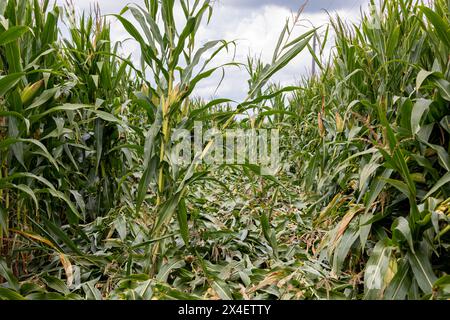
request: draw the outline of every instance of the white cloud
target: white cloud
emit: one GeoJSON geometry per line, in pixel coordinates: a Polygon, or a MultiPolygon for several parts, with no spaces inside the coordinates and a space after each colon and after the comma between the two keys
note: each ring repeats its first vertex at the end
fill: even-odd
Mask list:
{"type": "MultiPolygon", "coordinates": [[[[280,33],[288,17],[292,14],[288,4],[294,1],[265,0],[263,4],[253,1],[232,1],[222,0],[215,3],[213,18],[209,25],[203,25],[199,30],[197,41],[199,45],[211,40],[223,39],[228,40],[237,40],[236,62],[245,62],[247,55],[260,56],[264,62],[270,62],[280,33]]],[[[228,67],[226,71],[226,76],[217,93],[218,96],[239,100],[244,98],[248,89],[246,72],[244,68],[228,67]]],[[[306,49],[284,69],[272,79],[283,84],[294,84],[311,69],[312,57],[306,49]]],[[[324,11],[320,11],[318,2],[311,11],[306,10],[302,15],[302,26],[296,27],[292,37],[297,36],[311,29],[311,22],[316,26],[326,25],[329,19],[328,15],[324,11]]],[[[356,21],[359,16],[359,6],[363,0],[356,0],[351,7],[348,3],[343,5],[340,0],[321,1],[320,7],[335,9],[344,20],[351,21],[356,21]]],[[[93,3],[98,2],[103,14],[118,13],[130,0],[112,0],[73,0],[78,10],[88,10],[93,3]]],[[[220,70],[214,76],[200,84],[194,93],[206,99],[211,98],[222,76],[220,70]]],[[[130,37],[118,21],[110,16],[112,40],[122,41],[130,37]]],[[[125,54],[133,54],[135,62],[139,61],[139,46],[130,40],[123,46],[125,54]]],[[[230,61],[233,55],[233,51],[216,57],[216,66],[230,61]]],[[[330,41],[325,52],[330,53],[332,41],[330,41]]],[[[143,0],[132,1],[142,5],[143,0]]],[[[61,5],[64,0],[57,0],[61,5]]]]}
{"type": "MultiPolygon", "coordinates": [[[[276,5],[269,5],[252,8],[246,8],[236,7],[219,4],[215,9],[215,14],[209,26],[202,27],[199,33],[200,39],[210,39],[222,38],[228,40],[238,40],[236,60],[240,62],[245,62],[247,56],[260,56],[264,63],[271,62],[278,38],[287,18],[293,14],[288,8],[276,5]]],[[[273,78],[273,82],[279,82],[284,85],[290,84],[294,85],[311,70],[312,58],[307,49],[296,58],[273,78]]],[[[239,100],[244,98],[247,91],[247,75],[244,69],[238,70],[234,69],[228,70],[227,75],[220,88],[217,95],[229,97],[239,100]]],[[[306,32],[312,28],[311,22],[317,27],[326,25],[330,17],[324,12],[302,13],[300,26],[296,27],[291,37],[293,39],[301,34],[306,32]]],[[[353,11],[340,10],[336,11],[345,21],[356,21],[359,16],[359,8],[355,8],[353,11]]],[[[209,81],[201,85],[197,93],[207,98],[215,92],[209,81]]],[[[332,46],[332,39],[323,55],[328,57],[332,46]]],[[[219,56],[221,63],[225,63],[230,56],[219,56]]]]}

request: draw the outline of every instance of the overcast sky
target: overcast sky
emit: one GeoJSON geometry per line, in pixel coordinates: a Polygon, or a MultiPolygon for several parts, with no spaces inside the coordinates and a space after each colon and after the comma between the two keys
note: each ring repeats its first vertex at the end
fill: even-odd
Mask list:
{"type": "MultiPolygon", "coordinates": [[[[211,23],[200,28],[197,40],[200,45],[208,41],[220,39],[231,40],[239,40],[235,60],[239,62],[244,62],[247,56],[261,56],[264,62],[270,62],[279,35],[288,17],[298,10],[304,2],[303,0],[215,0],[214,13],[211,23]]],[[[361,8],[365,10],[368,0],[310,0],[302,16],[302,26],[296,28],[295,33],[300,34],[311,28],[311,24],[322,26],[326,25],[329,19],[326,11],[339,14],[343,19],[349,22],[358,22],[361,8]]],[[[247,72],[235,68],[231,68],[226,71],[225,78],[215,96],[225,97],[238,100],[246,96],[248,90],[247,81],[247,72]]],[[[301,77],[311,72],[311,56],[306,51],[289,64],[285,69],[275,76],[273,80],[284,85],[296,84],[301,77]]],[[[118,13],[127,4],[131,2],[142,4],[144,0],[73,0],[78,10],[88,10],[96,1],[100,4],[103,14],[118,13]]],[[[213,77],[200,84],[195,94],[206,99],[212,98],[222,75],[220,72],[213,77]]],[[[117,21],[111,18],[112,36],[114,40],[121,41],[130,37],[117,21]]],[[[127,41],[124,47],[125,54],[131,53],[137,60],[139,56],[139,48],[135,42],[127,41]]],[[[233,55],[224,55],[218,57],[217,63],[229,62],[233,55]]],[[[325,53],[329,54],[332,45],[331,41],[325,53]]],[[[64,0],[57,0],[61,5],[64,0]]]]}

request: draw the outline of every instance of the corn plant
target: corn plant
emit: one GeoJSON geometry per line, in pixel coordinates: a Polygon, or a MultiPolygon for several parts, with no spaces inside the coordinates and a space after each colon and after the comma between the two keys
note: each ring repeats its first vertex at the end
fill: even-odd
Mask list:
{"type": "MultiPolygon", "coordinates": [[[[2,98],[2,122],[8,124],[2,138],[1,213],[2,247],[8,257],[16,261],[16,266],[22,265],[25,273],[34,253],[21,253],[17,245],[18,237],[26,241],[36,241],[40,250],[50,250],[59,256],[66,272],[70,262],[68,255],[82,253],[68,236],[78,234],[76,229],[61,231],[61,227],[75,227],[108,212],[113,203],[117,205],[123,204],[121,192],[116,190],[118,184],[125,174],[124,160],[128,158],[109,141],[113,140],[127,139],[119,130],[127,126],[113,114],[120,116],[122,104],[127,104],[118,91],[114,93],[119,84],[131,88],[126,80],[129,62],[118,60],[109,43],[109,28],[97,19],[96,39],[91,35],[93,18],[81,19],[77,34],[72,28],[74,45],[69,41],[65,41],[66,49],[56,40],[60,8],[55,6],[49,9],[49,1],[45,1],[42,6],[35,1],[8,1],[2,12],[3,25],[0,58],[2,62],[1,94],[2,98]],[[84,87],[96,84],[84,81],[100,76],[102,68],[93,70],[91,75],[83,79],[68,71],[86,64],[90,65],[94,55],[94,66],[99,66],[103,61],[105,72],[101,78],[104,91],[97,91],[95,96],[88,96],[94,91],[84,87]],[[75,55],[76,49],[85,50],[84,45],[91,49],[90,55],[75,55]],[[100,109],[108,104],[107,112],[100,109]],[[102,61],[96,57],[100,55],[106,58],[102,61]],[[96,132],[91,140],[91,132],[96,132]],[[111,81],[104,81],[107,76],[111,81]]],[[[129,162],[133,161],[129,153],[129,162]]]]}
{"type": "Polygon", "coordinates": [[[418,298],[420,293],[429,297],[436,292],[432,290],[438,283],[436,270],[433,266],[434,255],[443,255],[442,236],[447,234],[445,209],[448,190],[448,139],[445,119],[448,115],[447,78],[448,50],[442,30],[448,30],[448,4],[443,1],[436,2],[434,10],[413,1],[382,2],[378,7],[372,2],[373,10],[364,16],[361,26],[347,26],[339,17],[331,21],[336,35],[336,51],[331,69],[326,66],[319,81],[309,80],[308,89],[298,95],[302,108],[309,103],[306,99],[315,101],[316,110],[309,107],[303,112],[309,113],[298,135],[303,139],[308,138],[313,147],[322,146],[313,153],[309,147],[300,153],[302,174],[309,178],[313,192],[329,191],[316,197],[319,210],[315,224],[318,229],[334,226],[320,243],[319,250],[326,253],[327,259],[335,272],[340,273],[345,265],[357,276],[364,254],[370,255],[364,266],[364,297],[370,299],[391,299],[418,298]],[[318,126],[308,127],[315,122],[318,126]]]}
{"type": "Polygon", "coordinates": [[[94,12],[86,17],[84,12],[79,20],[74,11],[73,6],[69,6],[67,12],[68,27],[71,35],[70,39],[64,39],[64,52],[73,68],[74,74],[78,75],[78,84],[72,92],[70,99],[72,104],[81,104],[94,106],[97,117],[92,129],[94,134],[86,133],[83,138],[87,146],[95,151],[95,163],[92,163],[90,157],[87,157],[81,167],[90,168],[81,172],[88,177],[87,181],[83,181],[86,190],[93,190],[97,192],[83,196],[93,218],[103,215],[115,206],[120,204],[120,196],[119,184],[122,178],[128,174],[127,168],[134,166],[133,155],[129,150],[120,148],[122,144],[127,141],[128,136],[132,134],[143,134],[139,131],[129,129],[127,122],[131,106],[128,98],[132,93],[133,88],[139,86],[139,83],[131,84],[132,63],[127,59],[119,56],[120,43],[115,44],[111,42],[109,25],[101,14],[99,7],[96,7],[94,12]]]}
{"type": "MultiPolygon", "coordinates": [[[[198,83],[226,65],[208,68],[209,64],[218,53],[229,48],[233,43],[222,41],[210,41],[195,52],[195,36],[205,14],[210,18],[212,10],[210,1],[196,2],[182,1],[180,3],[185,19],[183,28],[178,33],[174,15],[175,1],[147,1],[145,8],[134,6],[127,6],[121,13],[130,12],[143,30],[144,36],[122,15],[115,15],[130,34],[140,45],[144,67],[152,72],[154,84],[147,80],[149,91],[145,104],[152,126],[146,135],[143,174],[138,189],[136,208],[138,212],[145,199],[149,186],[153,186],[153,193],[157,195],[155,205],[160,208],[151,233],[157,238],[161,236],[161,231],[170,220],[173,213],[177,210],[180,229],[184,242],[188,243],[188,230],[187,215],[184,197],[187,191],[187,186],[205,176],[206,171],[195,172],[196,161],[185,170],[179,168],[171,160],[172,141],[171,137],[173,129],[191,128],[196,118],[189,111],[189,98],[198,83]],[[201,57],[209,52],[210,55],[200,67],[201,57]],[[162,23],[158,25],[157,16],[162,18],[162,23]],[[198,65],[200,71],[195,72],[198,65]]],[[[227,120],[223,121],[222,129],[228,127],[234,119],[234,115],[251,105],[257,100],[261,101],[261,89],[271,76],[284,66],[306,46],[311,36],[311,32],[281,46],[284,36],[280,40],[272,65],[268,65],[254,82],[247,98],[227,120]]],[[[207,108],[229,101],[225,99],[219,99],[209,102],[207,108]]],[[[197,159],[204,156],[214,141],[210,141],[201,154],[195,155],[197,159]]]]}

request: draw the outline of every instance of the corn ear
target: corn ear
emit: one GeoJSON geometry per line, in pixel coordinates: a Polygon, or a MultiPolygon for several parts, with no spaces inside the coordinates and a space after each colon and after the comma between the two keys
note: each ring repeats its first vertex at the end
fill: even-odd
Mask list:
{"type": "Polygon", "coordinates": [[[323,123],[322,114],[320,111],[318,114],[318,123],[319,133],[322,138],[324,138],[326,133],[325,128],[323,123]]]}
{"type": "Polygon", "coordinates": [[[342,133],[344,130],[344,122],[342,118],[338,112],[335,113],[336,123],[336,128],[338,133],[342,133]]]}
{"type": "Polygon", "coordinates": [[[44,81],[43,79],[38,81],[33,84],[29,85],[22,90],[21,95],[21,100],[24,105],[27,105],[31,103],[37,95],[39,91],[43,86],[44,85],[44,81]]]}

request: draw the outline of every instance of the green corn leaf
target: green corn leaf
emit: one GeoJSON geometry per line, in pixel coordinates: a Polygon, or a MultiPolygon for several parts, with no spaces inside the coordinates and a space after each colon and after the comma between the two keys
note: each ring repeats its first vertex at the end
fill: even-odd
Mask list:
{"type": "Polygon", "coordinates": [[[89,300],[103,300],[103,298],[101,292],[95,286],[98,281],[98,279],[96,279],[82,284],[82,288],[86,295],[86,299],[89,300]]]}
{"type": "Polygon", "coordinates": [[[449,48],[450,48],[450,27],[449,23],[442,18],[439,14],[435,12],[431,9],[427,7],[423,6],[419,7],[424,14],[425,14],[429,21],[434,27],[434,30],[442,42],[449,48]]]}
{"type": "Polygon", "coordinates": [[[54,224],[54,223],[44,217],[42,217],[42,219],[46,228],[50,231],[60,240],[65,244],[74,252],[81,256],[85,255],[82,252],[78,247],[62,229],[54,224]]]}
{"type": "Polygon", "coordinates": [[[410,197],[410,192],[407,185],[403,182],[398,180],[392,179],[381,179],[384,181],[389,184],[390,184],[396,188],[398,190],[403,193],[406,197],[410,197]]]}
{"type": "Polygon", "coordinates": [[[351,248],[360,235],[358,232],[351,228],[345,231],[335,249],[333,255],[333,260],[332,264],[333,270],[336,274],[340,274],[343,266],[344,262],[349,254],[351,248]]]}
{"type": "Polygon", "coordinates": [[[418,133],[420,129],[420,123],[423,116],[429,109],[433,101],[430,100],[420,99],[414,104],[411,116],[411,126],[412,132],[414,135],[418,133]]]}
{"type": "Polygon", "coordinates": [[[24,73],[15,73],[13,74],[8,74],[10,75],[0,77],[0,97],[2,97],[17,84],[24,75],[24,73]]]}
{"type": "Polygon", "coordinates": [[[48,189],[44,191],[48,191],[53,197],[58,198],[63,201],[67,204],[69,209],[71,209],[67,211],[67,213],[71,212],[76,217],[72,217],[74,216],[68,214],[68,218],[70,219],[72,223],[76,223],[77,222],[76,218],[81,219],[83,219],[81,215],[78,211],[76,207],[64,193],[57,190],[49,189],[48,189]]]}
{"type": "Polygon", "coordinates": [[[0,203],[0,230],[4,232],[4,234],[8,235],[8,213],[6,209],[0,203]]]}
{"type": "Polygon", "coordinates": [[[155,154],[155,150],[156,140],[158,134],[162,126],[162,110],[163,109],[159,108],[156,117],[155,121],[150,130],[147,132],[144,149],[144,171],[143,176],[140,181],[137,192],[136,208],[136,212],[139,212],[148,190],[151,180],[156,180],[154,173],[155,169],[152,165],[152,160],[155,154]]]}
{"type": "Polygon", "coordinates": [[[95,130],[96,150],[96,159],[97,157],[95,174],[98,175],[98,173],[101,161],[102,160],[103,148],[104,143],[103,142],[103,135],[105,124],[99,119],[98,118],[95,122],[95,130]]]}
{"type": "Polygon", "coordinates": [[[450,116],[447,116],[443,118],[440,123],[444,130],[445,129],[449,134],[450,132],[450,116]]]}
{"type": "Polygon", "coordinates": [[[49,153],[47,149],[40,141],[33,139],[25,139],[13,138],[9,138],[0,142],[0,149],[6,148],[17,143],[29,143],[33,144],[39,148],[42,152],[41,154],[48,159],[51,164],[59,171],[59,167],[56,161],[53,156],[49,153]]]}
{"type": "Polygon", "coordinates": [[[181,268],[185,266],[185,262],[186,261],[182,260],[173,259],[168,262],[164,264],[161,268],[159,272],[156,276],[156,280],[162,282],[167,282],[167,280],[170,274],[173,270],[176,270],[181,268]]]}
{"type": "Polygon", "coordinates": [[[48,102],[49,100],[53,98],[60,89],[58,88],[51,88],[53,89],[46,90],[43,92],[42,93],[39,97],[35,98],[30,106],[28,106],[26,110],[31,110],[33,109],[41,106],[48,102]]]}
{"type": "Polygon", "coordinates": [[[427,294],[431,293],[433,285],[437,279],[433,271],[429,258],[420,250],[416,250],[415,253],[410,252],[407,254],[407,258],[410,264],[414,277],[422,291],[427,294]]]}
{"type": "Polygon", "coordinates": [[[442,146],[429,143],[421,138],[419,138],[420,141],[432,149],[438,154],[439,164],[448,171],[450,171],[450,157],[445,148],[442,147],[442,146]]]}
{"type": "Polygon", "coordinates": [[[14,26],[1,33],[0,34],[0,46],[3,46],[8,44],[19,39],[21,37],[26,33],[32,30],[29,27],[25,26],[14,26]]]}
{"type": "Polygon", "coordinates": [[[177,210],[178,221],[180,229],[180,233],[186,245],[190,244],[189,243],[189,236],[188,221],[186,204],[184,199],[181,199],[177,210]]]}
{"type": "Polygon", "coordinates": [[[65,111],[75,111],[85,109],[90,109],[94,107],[92,105],[74,104],[65,104],[61,106],[54,107],[40,114],[30,117],[31,122],[36,122],[48,115],[56,112],[65,111]]]}
{"type": "Polygon", "coordinates": [[[434,82],[439,89],[440,92],[443,99],[450,101],[450,82],[446,80],[442,79],[436,79],[434,82]]]}
{"type": "Polygon", "coordinates": [[[179,37],[177,47],[173,50],[172,55],[172,60],[169,67],[171,69],[178,64],[179,59],[180,55],[185,47],[185,42],[188,37],[194,30],[197,20],[195,17],[189,17],[186,23],[186,25],[179,37]]]}
{"type": "Polygon", "coordinates": [[[33,179],[38,181],[45,185],[46,187],[55,191],[56,191],[55,187],[46,179],[40,176],[35,175],[31,173],[25,172],[21,173],[16,173],[11,175],[7,177],[7,180],[12,181],[16,180],[14,179],[26,178],[33,179]]]}
{"type": "Polygon", "coordinates": [[[433,187],[425,196],[424,199],[426,199],[428,198],[436,192],[446,184],[450,182],[450,172],[447,172],[433,187]]]}
{"type": "MultiPolygon", "coordinates": [[[[146,13],[143,9],[136,5],[136,7],[130,5],[124,8],[130,10],[133,16],[139,24],[141,28],[146,36],[148,42],[151,47],[155,52],[157,51],[155,41],[154,35],[159,35],[160,44],[163,43],[159,33],[159,29],[157,25],[148,13],[146,13]]],[[[122,10],[122,15],[124,12],[122,10]]]]}
{"type": "Polygon", "coordinates": [[[261,225],[263,232],[264,236],[269,243],[273,251],[275,257],[278,258],[278,246],[277,242],[276,235],[270,224],[268,216],[265,212],[262,212],[260,218],[261,225]]]}
{"type": "Polygon", "coordinates": [[[371,223],[369,223],[374,214],[369,211],[374,203],[384,188],[387,182],[385,181],[392,175],[393,171],[392,169],[386,169],[383,173],[372,182],[370,189],[366,194],[365,199],[365,204],[366,208],[365,213],[362,217],[360,221],[360,228],[359,232],[360,236],[361,248],[365,248],[366,243],[371,229],[371,223]]]}
{"type": "Polygon", "coordinates": [[[386,241],[379,241],[376,245],[365,268],[364,277],[365,296],[363,297],[366,299],[370,299],[379,298],[385,285],[385,275],[389,267],[389,265],[392,248],[386,241]]]}
{"type": "Polygon", "coordinates": [[[434,72],[427,71],[422,69],[418,74],[416,81],[416,90],[419,91],[422,86],[422,85],[427,78],[436,73],[434,72]]]}
{"type": "Polygon", "coordinates": [[[158,234],[162,227],[169,222],[173,215],[179,204],[181,194],[179,193],[172,196],[161,206],[161,207],[158,212],[158,216],[153,231],[154,234],[158,234]]]}
{"type": "Polygon", "coordinates": [[[228,285],[224,281],[220,280],[216,280],[212,282],[211,286],[222,300],[233,300],[233,297],[230,289],[228,285]]]}
{"type": "Polygon", "coordinates": [[[36,292],[28,295],[26,297],[27,300],[65,300],[65,297],[58,293],[54,292],[36,292]]]}
{"type": "Polygon", "coordinates": [[[13,274],[12,272],[8,267],[5,260],[2,258],[0,258],[0,276],[2,276],[7,282],[9,286],[13,289],[17,291],[19,291],[19,283],[17,279],[13,274]]]}
{"type": "Polygon", "coordinates": [[[15,291],[12,290],[7,288],[0,287],[0,300],[26,300],[25,297],[24,297],[15,291]]]}
{"type": "MultiPolygon", "coordinates": [[[[213,48],[218,44],[222,42],[220,41],[216,40],[214,41],[210,41],[204,44],[203,47],[198,50],[195,54],[190,64],[183,70],[182,84],[187,84],[192,75],[193,70],[197,66],[200,61],[202,56],[209,50],[213,48]]],[[[226,43],[219,47],[219,48],[216,52],[226,47],[226,43]]],[[[204,70],[206,63],[202,66],[204,67],[200,70],[204,70]]]]}
{"type": "Polygon", "coordinates": [[[13,185],[14,188],[16,188],[21,191],[25,193],[29,196],[31,197],[35,204],[36,208],[36,210],[39,210],[39,204],[36,195],[32,189],[29,186],[21,184],[19,185],[13,185]]]}
{"type": "Polygon", "coordinates": [[[0,111],[0,117],[4,117],[11,116],[21,120],[25,123],[27,131],[27,133],[29,132],[30,128],[30,121],[21,114],[17,112],[11,111],[0,111]]]}
{"type": "Polygon", "coordinates": [[[402,260],[399,265],[398,269],[394,277],[387,288],[384,294],[384,300],[404,300],[406,297],[411,286],[411,275],[409,271],[410,269],[408,262],[406,260],[402,260]]]}
{"type": "Polygon", "coordinates": [[[392,230],[394,239],[397,241],[406,240],[410,248],[411,252],[415,253],[412,235],[410,228],[409,223],[404,217],[400,217],[396,219],[392,225],[392,230]]]}
{"type": "Polygon", "coordinates": [[[282,56],[263,73],[260,77],[256,83],[252,88],[249,93],[249,97],[253,98],[256,93],[260,90],[273,75],[283,68],[294,58],[307,46],[313,35],[316,30],[311,30],[290,43],[286,47],[293,47],[282,56]]]}
{"type": "Polygon", "coordinates": [[[105,121],[118,124],[125,125],[125,123],[117,118],[111,114],[107,112],[99,110],[92,110],[93,114],[94,113],[100,118],[105,121]]]}
{"type": "Polygon", "coordinates": [[[146,280],[146,281],[139,285],[135,290],[144,300],[151,300],[153,293],[152,287],[153,281],[151,280],[146,280]]]}
{"type": "Polygon", "coordinates": [[[46,275],[42,277],[42,278],[47,286],[52,289],[56,291],[65,295],[69,294],[71,292],[70,291],[67,286],[61,279],[47,275],[46,275]]]}

